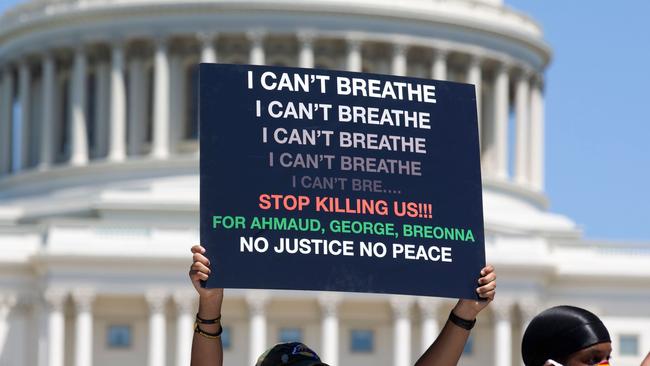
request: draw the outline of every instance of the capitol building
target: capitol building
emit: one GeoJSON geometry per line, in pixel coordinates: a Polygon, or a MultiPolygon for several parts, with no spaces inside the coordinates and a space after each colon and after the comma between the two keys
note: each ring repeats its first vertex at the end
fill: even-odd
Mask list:
{"type": "MultiPolygon", "coordinates": [[[[650,244],[597,242],[584,239],[579,226],[569,218],[549,211],[544,186],[544,74],[552,52],[537,21],[497,0],[32,0],[17,5],[0,16],[0,366],[188,366],[197,296],[187,276],[191,260],[190,247],[199,242],[199,164],[195,99],[196,65],[201,62],[283,65],[413,76],[476,84],[479,120],[487,258],[499,274],[497,299],[480,316],[459,363],[464,366],[521,366],[520,339],[527,322],[541,310],[560,303],[584,307],[598,314],[612,333],[614,366],[637,366],[650,349],[650,244]]],[[[278,341],[299,340],[311,346],[332,366],[411,366],[436,336],[455,301],[448,299],[366,294],[295,291],[226,290],[223,313],[225,365],[252,365],[261,352],[278,341]]]]}

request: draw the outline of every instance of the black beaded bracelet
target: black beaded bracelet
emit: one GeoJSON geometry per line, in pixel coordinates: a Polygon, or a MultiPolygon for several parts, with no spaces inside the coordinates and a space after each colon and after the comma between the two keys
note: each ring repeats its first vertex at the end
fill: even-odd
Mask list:
{"type": "Polygon", "coordinates": [[[204,319],[200,317],[199,316],[197,312],[196,318],[196,322],[200,324],[206,324],[208,325],[215,324],[219,322],[221,318],[221,316],[216,317],[218,318],[212,319],[204,319]]]}
{"type": "Polygon", "coordinates": [[[199,334],[199,335],[209,339],[215,339],[219,338],[223,331],[223,328],[220,324],[218,332],[213,333],[207,332],[201,329],[198,322],[195,322],[194,331],[194,332],[199,334]]]}
{"type": "Polygon", "coordinates": [[[449,316],[449,320],[454,324],[462,328],[467,330],[471,330],[474,326],[476,322],[476,319],[471,320],[467,320],[459,317],[451,311],[449,316]]]}

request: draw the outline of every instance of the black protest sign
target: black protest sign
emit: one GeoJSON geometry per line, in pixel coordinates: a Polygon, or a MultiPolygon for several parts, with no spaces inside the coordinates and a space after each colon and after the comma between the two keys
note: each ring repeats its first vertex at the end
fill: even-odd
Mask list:
{"type": "Polygon", "coordinates": [[[294,68],[241,65],[201,64],[199,75],[200,162],[200,221],[201,241],[213,266],[207,287],[325,290],[476,298],[477,279],[485,261],[477,119],[474,87],[467,84],[383,75],[294,68]]]}

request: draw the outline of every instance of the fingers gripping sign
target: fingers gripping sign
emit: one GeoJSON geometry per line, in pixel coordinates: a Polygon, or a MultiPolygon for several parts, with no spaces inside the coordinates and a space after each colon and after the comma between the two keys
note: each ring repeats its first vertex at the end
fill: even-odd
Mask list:
{"type": "Polygon", "coordinates": [[[191,248],[192,256],[192,263],[189,271],[189,275],[193,285],[201,297],[206,297],[223,296],[223,289],[216,288],[212,289],[203,288],[201,285],[201,281],[206,281],[211,273],[212,272],[210,268],[211,263],[205,255],[205,249],[200,245],[195,245],[191,248]]]}

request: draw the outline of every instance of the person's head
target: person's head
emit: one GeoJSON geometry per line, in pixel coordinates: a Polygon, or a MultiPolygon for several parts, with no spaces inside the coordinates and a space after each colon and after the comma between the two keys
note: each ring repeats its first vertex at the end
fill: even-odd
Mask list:
{"type": "Polygon", "coordinates": [[[305,345],[298,342],[290,342],[288,343],[280,343],[274,346],[262,354],[259,358],[255,366],[329,366],[326,364],[321,362],[321,361],[317,354],[305,345]]]}
{"type": "Polygon", "coordinates": [[[594,314],[581,308],[570,306],[558,306],[546,310],[534,317],[526,329],[522,342],[522,356],[526,366],[544,366],[549,359],[564,366],[583,366],[603,364],[607,364],[611,351],[611,341],[609,333],[600,319],[594,314]]]}

